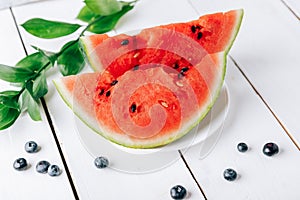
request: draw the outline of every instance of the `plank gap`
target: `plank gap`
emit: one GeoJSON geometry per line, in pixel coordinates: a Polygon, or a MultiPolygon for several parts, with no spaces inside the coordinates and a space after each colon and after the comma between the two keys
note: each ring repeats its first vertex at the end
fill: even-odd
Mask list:
{"type": "MultiPolygon", "coordinates": [[[[66,173],[74,196],[76,200],[79,200],[79,196],[77,191],[73,180],[69,169],[64,155],[58,138],[48,109],[44,98],[40,98],[41,103],[46,116],[47,121],[50,128],[53,136],[61,158],[66,173]]],[[[22,37],[13,11],[11,7],[9,7],[11,14],[13,18],[14,23],[20,39],[26,56],[28,56],[28,54],[24,41],[22,37]]]]}
{"type": "Polygon", "coordinates": [[[12,16],[16,29],[19,37],[21,41],[22,46],[27,57],[28,53],[26,48],[25,45],[25,44],[21,35],[18,24],[17,23],[14,13],[11,7],[9,7],[10,12],[12,16]]]}
{"type": "Polygon", "coordinates": [[[286,6],[288,10],[300,21],[300,17],[298,15],[291,7],[292,6],[287,5],[289,4],[285,2],[287,1],[282,0],[280,1],[284,4],[285,8],[286,6]]]}
{"type": "Polygon", "coordinates": [[[241,73],[246,80],[250,85],[254,91],[259,97],[267,108],[271,113],[276,120],[280,125],[284,131],[288,136],[292,142],[300,152],[300,146],[294,137],[289,132],[283,123],[268,104],[266,101],[258,91],[247,76],[246,75],[239,65],[231,55],[229,55],[229,57],[233,62],[234,64],[241,73]]]}
{"type": "Polygon", "coordinates": [[[182,150],[178,150],[179,153],[181,158],[183,161],[186,167],[191,175],[193,179],[196,183],[205,200],[207,200],[207,198],[202,187],[200,185],[196,178],[191,169],[188,165],[188,164],[181,151],[182,150]]]}

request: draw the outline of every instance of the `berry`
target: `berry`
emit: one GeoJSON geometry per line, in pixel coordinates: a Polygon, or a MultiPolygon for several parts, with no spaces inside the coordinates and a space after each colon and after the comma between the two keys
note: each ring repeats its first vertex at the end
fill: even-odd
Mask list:
{"type": "Polygon", "coordinates": [[[50,165],[51,164],[47,161],[42,160],[44,161],[39,161],[36,166],[36,171],[39,173],[47,173],[48,169],[50,165]]]}
{"type": "Polygon", "coordinates": [[[29,153],[34,153],[38,151],[38,147],[37,143],[33,141],[30,141],[26,143],[25,146],[25,151],[29,153]]]}
{"type": "Polygon", "coordinates": [[[226,180],[230,181],[234,181],[237,177],[237,172],[234,170],[229,168],[225,170],[224,171],[223,175],[226,180]]]}
{"type": "Polygon", "coordinates": [[[109,163],[108,159],[104,157],[97,157],[94,161],[95,166],[98,168],[104,168],[108,167],[109,163]]]}
{"type": "Polygon", "coordinates": [[[268,156],[272,156],[278,153],[279,152],[279,148],[277,144],[270,142],[271,143],[266,143],[263,147],[263,153],[268,156]]]}
{"type": "Polygon", "coordinates": [[[182,186],[181,185],[177,185],[173,187],[172,187],[170,191],[170,194],[173,199],[184,199],[186,197],[187,193],[186,189],[182,186]]]}
{"type": "Polygon", "coordinates": [[[61,172],[60,168],[56,165],[50,165],[48,169],[48,174],[51,176],[59,176],[61,172]]]}
{"type": "Polygon", "coordinates": [[[241,144],[240,142],[237,146],[238,151],[241,152],[246,152],[248,149],[248,147],[246,143],[241,142],[241,144]]]}
{"type": "Polygon", "coordinates": [[[26,159],[22,158],[18,158],[18,159],[14,161],[13,165],[14,169],[15,169],[19,171],[24,170],[26,169],[28,165],[26,159]]]}

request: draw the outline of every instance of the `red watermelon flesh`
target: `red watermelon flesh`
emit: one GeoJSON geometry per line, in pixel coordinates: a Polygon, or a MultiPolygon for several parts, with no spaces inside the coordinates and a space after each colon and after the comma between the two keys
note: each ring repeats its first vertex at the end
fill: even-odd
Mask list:
{"type": "Polygon", "coordinates": [[[90,63],[101,72],[67,77],[55,82],[57,88],[63,98],[74,111],[87,125],[106,138],[114,142],[128,147],[141,148],[150,148],[167,144],[183,136],[199,122],[207,114],[218,95],[223,82],[225,71],[226,55],[238,31],[243,12],[240,9],[223,14],[219,13],[205,16],[191,22],[163,26],[142,30],[139,34],[132,36],[122,34],[111,38],[104,35],[83,37],[82,42],[90,63]]]}
{"type": "Polygon", "coordinates": [[[233,10],[225,13],[217,13],[205,15],[196,20],[185,23],[177,23],[144,29],[139,37],[122,34],[114,37],[109,37],[105,34],[82,37],[81,39],[81,43],[88,59],[95,71],[102,71],[107,68],[108,65],[118,57],[129,51],[140,49],[142,46],[147,47],[153,46],[157,48],[155,41],[166,41],[165,33],[162,38],[161,38],[157,30],[168,29],[171,33],[173,32],[180,33],[192,39],[201,45],[204,50],[210,54],[224,51],[228,52],[235,38],[239,28],[243,14],[243,10],[233,10]],[[128,40],[128,45],[120,45],[123,40],[128,40]],[[118,50],[114,51],[110,51],[109,53],[102,54],[105,52],[113,48],[118,50]],[[135,47],[136,43],[139,43],[139,48],[135,47]],[[155,38],[154,43],[151,39],[155,38]],[[156,30],[156,34],[152,33],[156,30]],[[151,37],[151,35],[155,35],[155,37],[151,37]]]}

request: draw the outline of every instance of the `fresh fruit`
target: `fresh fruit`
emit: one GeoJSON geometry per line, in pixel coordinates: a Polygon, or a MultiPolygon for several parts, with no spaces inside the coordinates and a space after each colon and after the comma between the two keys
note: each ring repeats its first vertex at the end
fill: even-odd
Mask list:
{"type": "Polygon", "coordinates": [[[91,65],[99,72],[73,76],[65,77],[55,82],[56,87],[64,100],[73,110],[76,115],[97,133],[114,142],[131,148],[150,148],[164,145],[176,140],[187,133],[203,119],[213,105],[218,96],[224,80],[226,61],[226,56],[234,40],[239,28],[243,13],[242,9],[223,13],[218,13],[204,16],[192,22],[166,25],[142,30],[139,34],[132,36],[123,34],[112,37],[105,35],[96,35],[83,37],[81,41],[91,65]]]}
{"type": "Polygon", "coordinates": [[[36,166],[36,171],[39,173],[47,173],[48,169],[50,165],[51,164],[47,161],[43,160],[44,161],[39,161],[36,166]]]}
{"type": "Polygon", "coordinates": [[[97,157],[94,161],[95,166],[98,168],[104,168],[108,167],[109,163],[108,159],[104,157],[97,157]]]}
{"type": "Polygon", "coordinates": [[[21,171],[27,169],[28,164],[27,163],[26,159],[23,158],[19,158],[15,160],[13,164],[14,169],[17,169],[15,170],[21,171]]]}
{"type": "Polygon", "coordinates": [[[279,148],[278,145],[272,142],[268,142],[270,143],[266,143],[263,147],[263,153],[268,156],[272,156],[278,153],[279,152],[279,148]]]}
{"type": "Polygon", "coordinates": [[[50,176],[58,176],[62,173],[61,172],[60,168],[56,165],[50,165],[48,169],[48,171],[47,171],[50,176]]]}
{"type": "Polygon", "coordinates": [[[38,147],[37,143],[33,141],[30,141],[26,143],[25,146],[25,151],[29,153],[34,153],[38,151],[38,147]]]}
{"type": "Polygon", "coordinates": [[[170,191],[170,194],[173,199],[184,199],[186,197],[187,193],[186,189],[182,186],[181,185],[177,185],[173,187],[172,187],[170,191]]]}
{"type": "Polygon", "coordinates": [[[246,152],[248,149],[248,147],[246,143],[241,142],[241,144],[240,142],[237,146],[238,151],[241,152],[246,152]]]}
{"type": "Polygon", "coordinates": [[[234,181],[237,177],[237,172],[234,170],[229,168],[227,169],[226,169],[223,173],[224,178],[229,181],[234,181]]]}
{"type": "MultiPolygon", "coordinates": [[[[160,46],[156,46],[163,40],[170,41],[168,37],[174,32],[181,33],[197,42],[201,46],[210,54],[218,53],[223,51],[228,52],[237,34],[243,15],[243,10],[234,10],[224,13],[217,13],[205,15],[196,20],[184,23],[175,23],[142,30],[138,37],[121,34],[111,38],[105,34],[92,35],[80,38],[81,43],[91,66],[97,71],[102,71],[118,57],[128,52],[132,54],[137,52],[129,52],[144,47],[152,47],[157,49],[160,46]],[[171,34],[166,37],[159,37],[165,34],[160,35],[162,30],[170,30],[171,34]],[[143,38],[145,38],[147,42],[144,42],[143,38]],[[151,37],[155,35],[155,39],[151,37]],[[106,50],[108,52],[103,54],[106,50]]],[[[132,67],[127,63],[125,67],[128,68],[132,67]]]]}

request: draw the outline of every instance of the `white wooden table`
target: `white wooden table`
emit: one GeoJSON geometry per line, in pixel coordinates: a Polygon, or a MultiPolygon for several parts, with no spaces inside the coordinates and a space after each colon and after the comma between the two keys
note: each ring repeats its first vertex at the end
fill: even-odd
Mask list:
{"type": "MultiPolygon", "coordinates": [[[[51,80],[61,76],[55,70],[49,71],[49,93],[45,96],[46,109],[41,106],[42,122],[32,122],[27,115],[22,115],[12,127],[0,133],[0,200],[17,199],[57,199],[61,200],[78,199],[85,200],[108,199],[171,199],[169,193],[170,188],[177,184],[183,185],[189,192],[187,199],[207,199],[212,200],[229,199],[300,200],[300,122],[300,93],[298,88],[300,84],[299,76],[300,72],[300,2],[295,0],[226,0],[222,1],[210,0],[140,0],[132,11],[123,17],[112,34],[173,22],[186,21],[194,19],[203,14],[240,8],[244,8],[245,14],[240,32],[230,52],[227,67],[226,82],[230,98],[228,114],[219,134],[215,134],[204,142],[194,146],[183,153],[175,152],[179,159],[171,165],[155,172],[138,174],[120,172],[110,168],[103,170],[98,169],[93,165],[94,158],[84,146],[78,135],[72,112],[63,102],[54,88],[51,80]],[[35,165],[40,160],[47,160],[62,167],[62,174],[57,177],[38,174],[35,170],[35,165]],[[273,157],[267,157],[262,154],[262,146],[269,141],[277,143],[280,148],[280,153],[273,157]],[[17,157],[25,157],[32,167],[21,173],[13,169],[12,164],[17,157]],[[229,167],[234,168],[240,177],[234,182],[227,182],[223,177],[223,170],[229,167]],[[34,140],[42,147],[38,153],[29,154],[24,151],[24,144],[30,140],[34,140]],[[235,148],[240,141],[247,143],[251,149],[242,155],[235,148]]],[[[72,22],[78,22],[75,18],[83,4],[80,0],[49,0],[0,10],[0,64],[13,65],[28,53],[34,52],[31,44],[47,50],[57,51],[65,41],[75,36],[63,37],[59,39],[47,40],[39,39],[26,33],[19,25],[29,19],[35,17],[72,22]]],[[[13,87],[1,80],[0,85],[1,91],[13,87]]]]}

